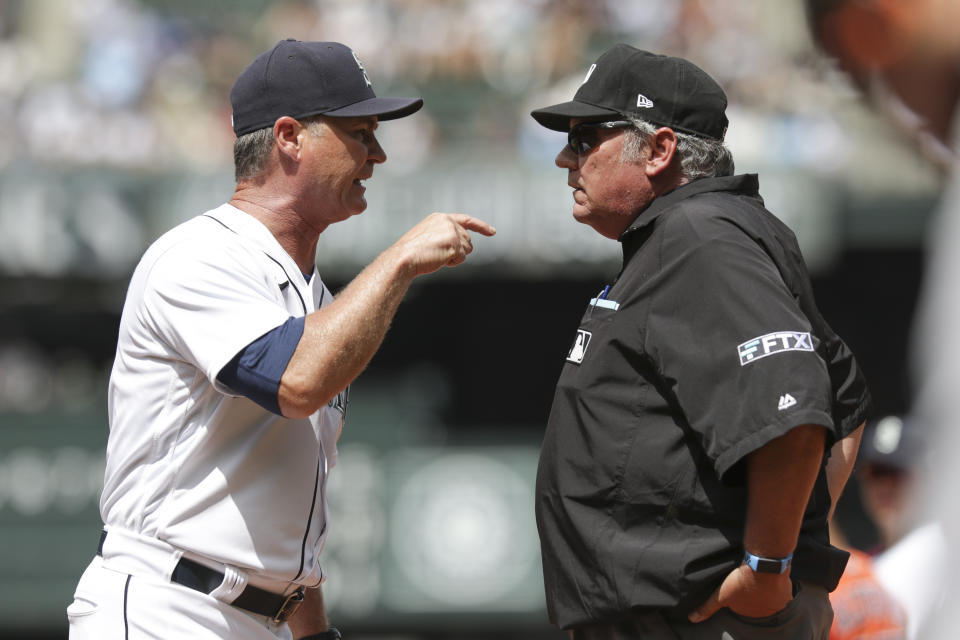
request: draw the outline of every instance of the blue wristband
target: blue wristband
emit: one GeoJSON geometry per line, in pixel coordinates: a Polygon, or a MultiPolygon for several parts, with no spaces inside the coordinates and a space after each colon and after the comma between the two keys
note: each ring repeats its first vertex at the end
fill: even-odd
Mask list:
{"type": "Polygon", "coordinates": [[[763,573],[783,574],[788,571],[791,565],[793,552],[784,558],[767,558],[756,556],[746,550],[744,552],[744,563],[751,568],[754,572],[763,573]]]}

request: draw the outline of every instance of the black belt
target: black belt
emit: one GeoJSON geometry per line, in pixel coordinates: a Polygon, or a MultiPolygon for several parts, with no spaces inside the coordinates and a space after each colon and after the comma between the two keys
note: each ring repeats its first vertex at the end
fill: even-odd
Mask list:
{"type": "MultiPolygon", "coordinates": [[[[286,596],[261,589],[255,586],[247,585],[237,598],[229,604],[269,618],[278,623],[284,622],[292,616],[304,599],[304,588],[300,587],[292,593],[286,596]]],[[[180,558],[172,573],[170,581],[195,590],[209,594],[222,584],[224,577],[223,573],[186,558],[180,558]]],[[[102,555],[103,546],[108,531],[102,531],[96,555],[102,555]]]]}

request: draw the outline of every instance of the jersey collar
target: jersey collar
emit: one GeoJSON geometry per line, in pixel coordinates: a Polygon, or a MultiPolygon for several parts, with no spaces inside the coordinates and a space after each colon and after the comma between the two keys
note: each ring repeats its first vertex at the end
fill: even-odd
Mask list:
{"type": "Polygon", "coordinates": [[[229,203],[225,203],[219,207],[205,213],[238,234],[254,242],[268,255],[281,265],[289,278],[299,278],[301,287],[309,287],[308,283],[294,260],[279,243],[267,227],[255,218],[229,203]]]}
{"type": "Polygon", "coordinates": [[[733,192],[759,198],[759,186],[757,174],[744,174],[740,175],[711,178],[701,178],[680,186],[673,190],[653,200],[637,217],[619,238],[620,243],[624,241],[630,234],[652,223],[667,209],[684,200],[697,195],[710,192],[733,192]]]}
{"type": "Polygon", "coordinates": [[[683,185],[655,199],[637,217],[618,239],[622,246],[625,264],[639,248],[652,231],[652,225],[661,214],[682,201],[701,194],[715,192],[728,192],[755,198],[763,202],[759,192],[759,183],[757,174],[743,174],[741,175],[698,179],[683,185]]]}

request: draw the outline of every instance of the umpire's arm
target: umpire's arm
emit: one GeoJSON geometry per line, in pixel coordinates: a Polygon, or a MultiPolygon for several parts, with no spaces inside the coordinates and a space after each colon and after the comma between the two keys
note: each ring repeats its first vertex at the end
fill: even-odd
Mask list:
{"type": "MultiPolygon", "coordinates": [[[[798,426],[747,455],[748,502],[743,544],[745,549],[760,557],[783,558],[791,554],[796,546],[805,508],[808,502],[822,463],[827,429],[818,425],[809,424],[798,426]]],[[[754,572],[747,564],[741,564],[730,573],[720,586],[690,617],[691,621],[698,622],[712,615],[722,607],[727,607],[739,614],[752,617],[767,616],[785,607],[793,597],[789,572],[778,574],[754,572]]]]}

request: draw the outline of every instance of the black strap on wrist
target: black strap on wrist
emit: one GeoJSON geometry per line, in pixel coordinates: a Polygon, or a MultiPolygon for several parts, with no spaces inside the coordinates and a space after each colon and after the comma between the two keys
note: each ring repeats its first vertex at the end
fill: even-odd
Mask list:
{"type": "Polygon", "coordinates": [[[756,556],[749,551],[745,550],[744,555],[744,563],[751,568],[754,572],[763,573],[782,574],[786,572],[790,569],[792,562],[793,552],[784,558],[767,558],[756,556]]]}
{"type": "Polygon", "coordinates": [[[329,627],[327,631],[317,633],[300,638],[299,640],[341,640],[342,636],[339,630],[334,627],[329,627]]]}

